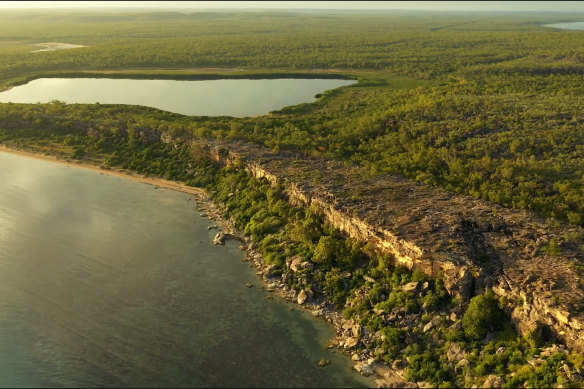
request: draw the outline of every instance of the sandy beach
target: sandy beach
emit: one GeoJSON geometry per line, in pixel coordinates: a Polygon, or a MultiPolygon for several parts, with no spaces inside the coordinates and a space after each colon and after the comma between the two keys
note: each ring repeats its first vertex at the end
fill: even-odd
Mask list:
{"type": "Polygon", "coordinates": [[[148,184],[155,186],[174,190],[191,194],[205,194],[204,189],[188,186],[181,182],[166,180],[160,178],[150,177],[116,169],[104,169],[94,165],[82,162],[78,162],[70,161],[56,157],[10,148],[0,144],[0,152],[8,153],[30,158],[48,161],[61,164],[62,165],[81,168],[101,173],[119,177],[148,184]]]}

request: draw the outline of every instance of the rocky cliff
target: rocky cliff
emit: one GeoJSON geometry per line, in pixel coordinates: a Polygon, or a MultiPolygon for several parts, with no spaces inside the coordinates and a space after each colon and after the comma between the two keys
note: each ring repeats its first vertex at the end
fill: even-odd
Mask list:
{"type": "Polygon", "coordinates": [[[507,209],[492,203],[452,193],[399,177],[384,175],[369,177],[360,170],[335,161],[307,157],[288,151],[276,153],[251,144],[215,142],[207,146],[211,157],[224,164],[241,163],[256,177],[264,177],[272,183],[284,182],[291,203],[314,207],[323,214],[327,221],[350,236],[373,244],[377,249],[392,255],[397,263],[412,268],[419,268],[432,276],[443,270],[445,284],[450,293],[466,300],[490,288],[506,301],[508,313],[520,333],[537,332],[545,338],[555,338],[580,351],[584,351],[584,338],[579,334],[584,325],[584,292],[581,270],[584,266],[584,242],[581,229],[573,226],[561,226],[552,221],[539,219],[528,212],[507,209]]]}

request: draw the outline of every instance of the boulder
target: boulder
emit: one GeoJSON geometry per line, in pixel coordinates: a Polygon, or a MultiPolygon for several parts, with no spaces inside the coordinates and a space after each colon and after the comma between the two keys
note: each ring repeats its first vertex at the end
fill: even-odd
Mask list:
{"type": "Polygon", "coordinates": [[[461,347],[459,343],[453,343],[448,348],[446,352],[446,356],[449,362],[455,362],[459,361],[460,364],[467,354],[461,347]]]}
{"type": "Polygon", "coordinates": [[[375,283],[375,279],[369,276],[365,275],[364,277],[363,275],[364,280],[368,282],[375,283]]]}
{"type": "Polygon", "coordinates": [[[224,233],[220,232],[216,234],[212,242],[215,245],[223,245],[225,241],[226,237],[224,233]]]}
{"type": "Polygon", "coordinates": [[[423,332],[426,332],[430,330],[434,327],[434,323],[431,321],[427,323],[423,328],[423,332]]]}
{"type": "Polygon", "coordinates": [[[301,305],[308,301],[313,297],[313,293],[311,289],[310,291],[310,288],[306,288],[302,290],[301,290],[298,295],[297,298],[297,303],[301,305]]]}
{"type": "Polygon", "coordinates": [[[302,261],[302,260],[300,257],[296,256],[291,259],[288,265],[291,270],[295,272],[302,270],[302,265],[301,267],[302,261]]]}
{"type": "Polygon", "coordinates": [[[353,367],[357,372],[363,376],[367,377],[373,374],[373,370],[370,365],[369,365],[366,363],[358,363],[353,367]]]}
{"type": "Polygon", "coordinates": [[[356,347],[359,343],[359,339],[355,337],[350,337],[346,339],[344,343],[344,348],[346,349],[350,349],[356,347]]]}
{"type": "Polygon", "coordinates": [[[502,387],[505,382],[501,377],[494,375],[489,375],[485,381],[482,386],[482,388],[498,388],[502,387]]]}
{"type": "Polygon", "coordinates": [[[462,372],[466,366],[467,366],[471,363],[465,358],[464,358],[457,363],[455,367],[455,372],[458,373],[462,372]]]}
{"type": "Polygon", "coordinates": [[[414,292],[418,288],[419,282],[411,282],[402,286],[401,289],[405,292],[414,292]]]}

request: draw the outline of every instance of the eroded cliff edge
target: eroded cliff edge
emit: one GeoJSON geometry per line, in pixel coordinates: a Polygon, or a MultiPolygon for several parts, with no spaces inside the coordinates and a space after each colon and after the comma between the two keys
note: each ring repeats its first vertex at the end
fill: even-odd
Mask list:
{"type": "Polygon", "coordinates": [[[397,263],[413,268],[419,268],[431,276],[442,270],[448,292],[465,300],[490,288],[507,302],[507,311],[518,331],[524,335],[535,330],[543,332],[544,336],[557,339],[574,349],[584,352],[584,338],[579,334],[584,325],[584,289],[581,270],[584,263],[584,242],[581,229],[538,218],[528,212],[507,209],[492,203],[452,193],[395,176],[383,175],[369,177],[360,170],[336,161],[307,157],[291,151],[275,153],[256,145],[233,142],[213,142],[204,146],[212,158],[224,164],[240,163],[256,177],[263,177],[273,183],[284,182],[291,203],[314,207],[323,214],[329,223],[353,237],[373,244],[377,249],[392,254],[397,263]]]}

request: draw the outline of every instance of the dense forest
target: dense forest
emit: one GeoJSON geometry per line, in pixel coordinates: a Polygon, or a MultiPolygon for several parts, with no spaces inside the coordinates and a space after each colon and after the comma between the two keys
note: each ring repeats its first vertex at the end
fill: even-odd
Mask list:
{"type": "Polygon", "coordinates": [[[323,93],[315,103],[288,107],[257,118],[189,117],[144,107],[95,104],[0,104],[0,142],[22,147],[34,144],[36,149],[57,150],[73,158],[93,159],[105,167],[119,167],[207,188],[240,230],[251,237],[265,258],[297,290],[308,283],[320,286],[313,291],[328,298],[348,318],[357,318],[370,332],[381,334],[377,342],[368,346],[387,364],[408,358],[407,380],[441,386],[482,384],[489,373],[504,377],[506,387],[537,387],[582,385],[583,355],[556,353],[537,366],[527,363],[546,344],[538,333],[517,337],[491,294],[476,296],[464,310],[459,327],[439,323],[431,332],[388,325],[378,312],[396,310],[427,325],[437,314],[456,310],[462,304],[446,294],[441,280],[387,265],[392,261],[322,223],[321,215],[286,204],[281,189],[247,176],[242,169],[221,169],[207,160],[194,143],[183,142],[179,148],[160,142],[161,137],[188,140],[222,139],[254,141],[275,151],[292,148],[312,157],[325,156],[361,166],[371,175],[390,173],[561,221],[584,227],[584,51],[584,32],[552,29],[542,25],[580,20],[578,15],[412,12],[351,13],[334,12],[156,13],[13,11],[0,14],[0,89],[40,77],[77,75],[192,79],[238,77],[276,77],[285,74],[358,78],[358,84],[323,93]],[[297,275],[287,270],[286,260],[294,255],[313,263],[315,268],[297,275]],[[52,41],[88,46],[75,49],[40,52],[34,44],[52,41]],[[454,366],[445,356],[454,343],[467,354],[465,366],[454,366]],[[412,281],[429,284],[425,292],[415,296],[402,288],[412,281]]]}
{"type": "Polygon", "coordinates": [[[311,153],[322,153],[368,167],[372,174],[380,172],[394,173],[515,208],[520,208],[584,226],[583,162],[582,85],[584,34],[578,31],[551,29],[542,24],[579,20],[575,15],[461,14],[392,12],[375,14],[275,13],[108,13],[102,14],[38,11],[26,13],[6,12],[0,15],[3,28],[0,32],[0,80],[5,86],[43,75],[90,73],[94,76],[105,70],[127,71],[116,76],[181,77],[275,77],[285,72],[313,74],[336,68],[335,74],[360,78],[360,85],[328,93],[315,104],[287,108],[267,116],[251,119],[220,118],[204,120],[196,118],[167,126],[200,137],[240,139],[261,143],[273,148],[295,148],[311,153]],[[50,40],[89,46],[77,49],[30,53],[39,48],[31,44],[50,40]],[[218,76],[195,71],[202,67],[217,67],[218,76]],[[246,71],[234,75],[229,69],[235,67],[246,71]]]}

